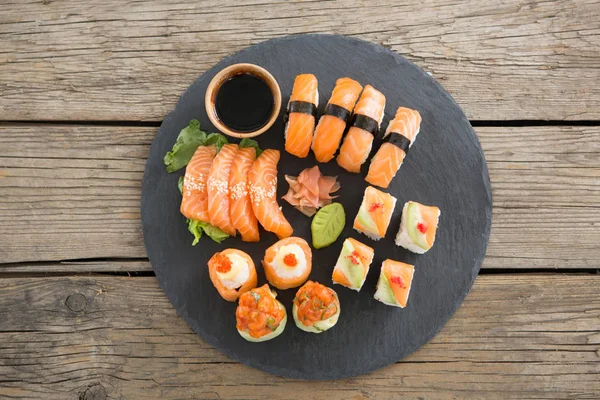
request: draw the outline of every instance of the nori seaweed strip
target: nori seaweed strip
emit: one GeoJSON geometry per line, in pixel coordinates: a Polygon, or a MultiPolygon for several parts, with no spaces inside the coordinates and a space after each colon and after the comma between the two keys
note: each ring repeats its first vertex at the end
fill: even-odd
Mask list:
{"type": "Polygon", "coordinates": [[[303,101],[290,101],[288,107],[288,113],[300,113],[309,114],[316,118],[317,110],[316,105],[312,103],[303,101]]]}
{"type": "Polygon", "coordinates": [[[391,132],[390,134],[383,138],[382,143],[388,142],[389,143],[396,146],[402,150],[407,154],[410,146],[411,142],[409,139],[402,135],[396,132],[391,132]]]}
{"type": "Polygon", "coordinates": [[[364,115],[358,114],[354,114],[351,125],[359,128],[369,132],[374,136],[376,135],[379,129],[379,123],[372,118],[364,115]]]}
{"type": "Polygon", "coordinates": [[[351,114],[351,112],[346,109],[345,108],[335,104],[327,104],[327,105],[323,113],[323,115],[330,115],[338,118],[342,120],[347,123],[351,114]]]}

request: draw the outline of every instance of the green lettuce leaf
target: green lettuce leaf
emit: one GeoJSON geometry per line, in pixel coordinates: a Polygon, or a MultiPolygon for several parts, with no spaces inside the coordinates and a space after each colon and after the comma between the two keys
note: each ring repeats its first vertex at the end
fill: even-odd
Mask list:
{"type": "Polygon", "coordinates": [[[183,192],[183,186],[184,180],[184,176],[180,176],[178,182],[178,188],[181,195],[183,192]]]}
{"type": "Polygon", "coordinates": [[[202,222],[196,220],[186,219],[186,220],[188,227],[189,232],[193,234],[194,235],[194,239],[191,246],[195,246],[199,241],[202,236],[203,230],[202,225],[201,227],[202,222]]]}
{"type": "Polygon", "coordinates": [[[211,225],[205,222],[198,221],[199,225],[201,225],[205,233],[214,241],[218,243],[220,243],[225,239],[226,239],[230,236],[224,232],[217,227],[211,225]]]}
{"type": "Polygon", "coordinates": [[[207,133],[201,130],[199,121],[194,119],[190,121],[188,126],[181,130],[171,151],[167,152],[163,160],[168,172],[171,173],[176,171],[186,166],[196,150],[198,146],[203,145],[207,138],[207,133]]]}
{"type": "Polygon", "coordinates": [[[224,144],[228,144],[228,140],[227,139],[223,134],[217,133],[210,133],[206,138],[203,144],[207,146],[210,145],[216,145],[217,152],[219,152],[221,148],[224,144]]]}
{"type": "Polygon", "coordinates": [[[239,146],[241,148],[247,147],[251,147],[255,148],[256,152],[256,157],[260,156],[262,152],[256,140],[255,140],[248,138],[244,138],[240,141],[239,146]]]}

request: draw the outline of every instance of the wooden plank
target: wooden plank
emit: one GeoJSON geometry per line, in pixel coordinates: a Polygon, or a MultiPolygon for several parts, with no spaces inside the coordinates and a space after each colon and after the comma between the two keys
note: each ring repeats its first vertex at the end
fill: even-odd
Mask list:
{"type": "Polygon", "coordinates": [[[281,399],[290,397],[322,399],[359,399],[411,397],[440,398],[598,398],[600,394],[600,308],[599,275],[526,275],[480,276],[464,304],[436,338],[414,354],[394,365],[364,376],[339,381],[311,382],[293,381],[272,376],[233,362],[205,343],[178,317],[153,278],[80,277],[0,279],[0,396],[75,399],[87,390],[104,391],[109,398],[210,398],[281,399]]]}
{"type": "Polygon", "coordinates": [[[162,120],[186,88],[203,72],[223,57],[247,46],[271,38],[292,34],[321,32],[345,34],[379,43],[407,57],[429,72],[443,84],[465,110],[470,119],[488,120],[529,119],[570,120],[600,119],[600,87],[594,83],[600,81],[600,10],[596,0],[519,1],[435,0],[413,2],[380,0],[288,1],[266,0],[239,3],[234,0],[209,0],[196,5],[184,0],[122,2],[114,0],[93,0],[10,2],[0,3],[0,35],[3,41],[0,56],[0,120],[162,120]]]}
{"type": "MultiPolygon", "coordinates": [[[[152,128],[63,125],[36,125],[0,124],[0,226],[0,262],[56,261],[89,258],[146,258],[141,234],[139,205],[141,180],[149,147],[157,129],[152,128]]],[[[484,268],[600,268],[600,232],[597,228],[600,222],[600,127],[560,127],[476,128],[487,157],[492,182],[494,209],[492,233],[484,268]]],[[[44,272],[45,263],[23,266],[44,272]]],[[[94,271],[106,271],[105,267],[82,264],[94,271]]],[[[80,264],[74,271],[82,271],[80,264]]]]}

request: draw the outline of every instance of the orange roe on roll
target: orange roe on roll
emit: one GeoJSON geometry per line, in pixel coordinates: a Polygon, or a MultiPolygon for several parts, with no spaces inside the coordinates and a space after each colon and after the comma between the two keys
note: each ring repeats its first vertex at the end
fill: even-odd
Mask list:
{"type": "Polygon", "coordinates": [[[216,270],[220,273],[226,273],[230,271],[232,267],[232,264],[230,259],[226,255],[220,254],[219,254],[216,259],[217,267],[216,265],[216,270]]]}
{"type": "Polygon", "coordinates": [[[283,260],[286,265],[289,266],[293,267],[297,265],[298,263],[296,257],[293,253],[288,253],[290,254],[285,255],[283,260]]]}

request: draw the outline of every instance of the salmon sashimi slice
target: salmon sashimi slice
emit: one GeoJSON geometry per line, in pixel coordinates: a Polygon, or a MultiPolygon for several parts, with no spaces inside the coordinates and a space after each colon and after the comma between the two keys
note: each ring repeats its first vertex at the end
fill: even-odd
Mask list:
{"type": "Polygon", "coordinates": [[[359,173],[361,166],[366,160],[371,150],[374,137],[381,124],[384,113],[386,100],[384,95],[371,86],[367,85],[361,95],[359,100],[354,109],[353,124],[346,135],[337,158],[338,165],[350,172],[359,173]],[[371,131],[365,130],[363,125],[358,122],[361,116],[368,117],[361,122],[370,122],[373,126],[371,131]]]}
{"type": "Polygon", "coordinates": [[[365,179],[369,183],[383,188],[387,188],[400,168],[409,148],[411,147],[418,134],[420,129],[421,117],[418,111],[403,107],[399,107],[393,120],[389,123],[381,146],[371,161],[368,173],[365,179]]]}
{"type": "Polygon", "coordinates": [[[362,90],[362,85],[356,81],[346,77],[338,79],[332,93],[331,97],[325,110],[325,114],[320,118],[314,133],[312,148],[318,162],[329,162],[333,157],[338,148],[347,124],[349,118],[343,119],[337,116],[327,114],[330,112],[334,115],[334,111],[329,111],[330,105],[338,106],[331,109],[339,107],[348,112],[348,117],[352,112],[356,102],[362,90]]]}
{"type": "Polygon", "coordinates": [[[301,74],[296,77],[288,106],[288,110],[289,114],[285,129],[285,148],[287,152],[301,158],[305,158],[308,154],[312,142],[315,125],[315,115],[318,104],[318,82],[316,77],[311,74],[301,74]]]}
{"type": "Polygon", "coordinates": [[[229,181],[230,207],[230,217],[233,227],[240,232],[243,241],[248,242],[258,242],[260,238],[258,226],[258,222],[254,214],[248,190],[248,173],[256,157],[256,150],[251,147],[239,149],[232,163],[229,181]]]}
{"type": "Polygon", "coordinates": [[[275,233],[280,239],[290,237],[293,232],[293,228],[283,214],[276,200],[277,182],[277,164],[280,158],[279,150],[267,149],[255,160],[248,174],[249,191],[254,214],[262,226],[268,231],[275,233]]]}
{"type": "Polygon", "coordinates": [[[182,199],[180,210],[183,215],[187,218],[204,222],[209,222],[208,207],[208,197],[206,185],[213,160],[216,154],[216,147],[212,145],[210,146],[202,146],[198,147],[186,168],[183,184],[182,199]]]}
{"type": "Polygon", "coordinates": [[[230,219],[229,180],[232,163],[238,152],[238,146],[235,144],[226,144],[221,149],[214,159],[210,169],[209,176],[207,183],[208,199],[208,212],[210,220],[210,224],[219,228],[224,232],[231,236],[235,236],[236,231],[230,219]]]}

